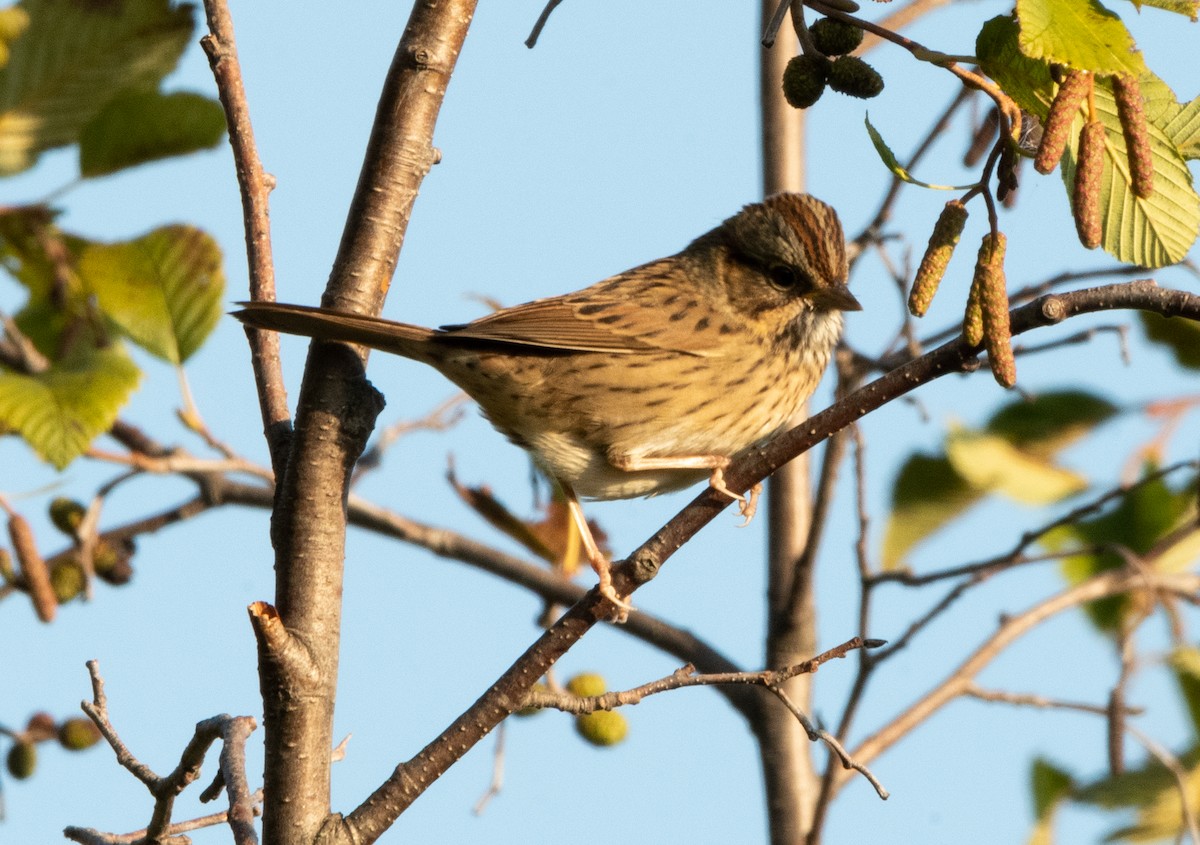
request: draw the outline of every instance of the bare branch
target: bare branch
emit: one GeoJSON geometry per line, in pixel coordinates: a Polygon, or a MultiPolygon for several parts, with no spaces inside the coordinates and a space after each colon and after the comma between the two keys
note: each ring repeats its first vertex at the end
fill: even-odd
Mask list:
{"type": "MultiPolygon", "coordinates": [[[[234,34],[232,20],[225,0],[204,0],[209,32],[200,41],[208,57],[225,113],[242,202],[251,299],[274,301],[275,283],[269,220],[269,195],[274,185],[274,178],[265,173],[256,147],[234,34]]],[[[275,470],[281,473],[285,457],[290,417],[281,368],[278,334],[247,328],[265,433],[275,470]]]]}
{"type": "Polygon", "coordinates": [[[966,694],[980,671],[1017,639],[1051,617],[1061,612],[1101,598],[1140,588],[1176,590],[1194,594],[1200,587],[1200,575],[1188,573],[1169,573],[1147,572],[1135,567],[1126,567],[1103,573],[1045,600],[1021,613],[1006,617],[998,629],[940,683],[906,710],[858,746],[854,755],[865,763],[869,763],[955,698],[966,694]]]}
{"type": "MultiPolygon", "coordinates": [[[[1000,703],[1044,709],[1068,710],[1107,717],[1111,711],[1109,705],[1101,705],[1052,699],[1044,696],[985,689],[972,682],[963,690],[963,695],[982,701],[1000,703]]],[[[1123,707],[1123,714],[1128,715],[1139,715],[1145,712],[1144,708],[1136,707],[1123,707]]]]}
{"type": "Polygon", "coordinates": [[[561,4],[562,0],[549,0],[536,21],[530,34],[524,43],[527,48],[532,49],[536,44],[551,14],[557,6],[561,4]]]}
{"type": "Polygon", "coordinates": [[[230,809],[220,820],[229,822],[237,845],[254,845],[258,840],[252,822],[261,793],[257,797],[246,787],[244,747],[246,738],[257,726],[252,717],[217,716],[199,722],[175,769],[166,776],[159,776],[137,759],[120,738],[109,717],[107,698],[97,660],[87,662],[93,690],[93,700],[81,702],[81,707],[92,720],[115,753],[118,763],[145,785],[155,800],[151,820],[144,831],[128,835],[103,834],[90,829],[68,828],[64,835],[81,842],[131,842],[140,845],[157,845],[172,837],[179,841],[178,833],[199,825],[183,828],[171,823],[174,800],[188,785],[198,779],[204,758],[213,742],[221,739],[224,743],[221,755],[221,781],[237,786],[229,789],[230,809]]]}

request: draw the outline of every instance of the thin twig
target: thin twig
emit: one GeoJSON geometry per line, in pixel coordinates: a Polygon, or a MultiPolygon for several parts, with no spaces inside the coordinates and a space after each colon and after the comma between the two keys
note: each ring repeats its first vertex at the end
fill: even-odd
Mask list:
{"type": "MultiPolygon", "coordinates": [[[[276,298],[269,216],[269,197],[275,179],[264,171],[256,146],[236,44],[232,20],[225,0],[204,0],[209,32],[200,42],[207,56],[225,113],[242,203],[251,300],[272,301],[276,298]]],[[[285,456],[290,417],[280,358],[278,333],[254,329],[247,329],[264,428],[274,469],[281,473],[285,456]]]]}
{"type": "MultiPolygon", "coordinates": [[[[1013,693],[999,690],[989,690],[972,683],[965,688],[963,695],[980,701],[1000,703],[1044,709],[1056,709],[1080,712],[1107,717],[1110,711],[1110,706],[1078,702],[1064,701],[1034,694],[1013,693]]],[[[1121,711],[1126,715],[1140,715],[1145,712],[1145,708],[1124,706],[1121,711]]]]}
{"type": "MultiPolygon", "coordinates": [[[[144,784],[154,800],[151,820],[144,833],[145,843],[159,843],[169,836],[173,827],[171,819],[175,798],[200,775],[200,768],[208,750],[215,741],[222,740],[221,765],[221,781],[229,785],[230,810],[226,816],[238,845],[254,845],[258,840],[253,825],[256,802],[245,781],[244,745],[246,738],[257,726],[252,717],[216,716],[197,723],[193,736],[181,753],[179,763],[169,775],[159,776],[138,760],[120,738],[109,717],[107,696],[97,660],[92,660],[87,663],[93,691],[93,700],[81,702],[81,707],[97,727],[116,755],[118,763],[144,784]]],[[[96,831],[80,829],[67,829],[81,831],[89,838],[76,840],[89,842],[96,831]]],[[[112,835],[99,834],[110,842],[122,841],[112,835]]]]}
{"type": "Polygon", "coordinates": [[[477,816],[482,815],[491,800],[500,794],[503,788],[504,778],[505,752],[505,742],[508,721],[500,723],[496,731],[496,740],[493,755],[493,761],[491,778],[488,788],[475,804],[472,810],[473,814],[477,816]]]}
{"type": "Polygon", "coordinates": [[[600,695],[581,697],[565,691],[531,690],[521,706],[550,707],[577,715],[624,706],[635,705],[650,696],[689,687],[731,685],[746,685],[768,687],[778,687],[795,676],[815,673],[822,664],[834,659],[842,659],[854,650],[879,648],[885,643],[881,640],[865,640],[860,637],[855,637],[808,660],[788,667],[749,672],[739,671],[715,673],[697,673],[693,664],[686,665],[667,676],[627,690],[606,692],[600,695]]]}
{"type": "Polygon", "coordinates": [[[536,45],[541,33],[547,22],[550,15],[557,6],[561,4],[562,0],[549,0],[543,9],[534,25],[530,34],[524,43],[527,48],[531,49],[536,45]]]}
{"type": "MultiPolygon", "coordinates": [[[[125,834],[104,833],[95,829],[70,826],[64,829],[64,837],[85,845],[120,845],[124,843],[134,844],[145,839],[147,831],[143,829],[125,834]]],[[[227,823],[230,813],[226,810],[200,817],[175,823],[169,827],[166,837],[176,838],[177,843],[187,840],[179,834],[227,823]]],[[[261,815],[262,790],[258,789],[250,796],[254,806],[254,816],[261,815]]]]}

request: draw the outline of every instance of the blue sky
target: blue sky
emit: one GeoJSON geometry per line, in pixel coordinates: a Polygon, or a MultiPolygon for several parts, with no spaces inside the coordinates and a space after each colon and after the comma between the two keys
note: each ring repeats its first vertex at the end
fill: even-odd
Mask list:
{"type": "MultiPolygon", "coordinates": [[[[532,52],[522,45],[542,0],[481,4],[434,136],[443,157],[422,186],[385,314],[432,326],[483,314],[477,294],[513,303],[578,287],[679,248],[761,194],[757,114],[758,18],[743,3],[563,3],[532,52]]],[[[132,749],[159,772],[171,769],[195,722],[218,712],[260,715],[254,649],[244,606],[273,593],[265,513],[222,509],[140,541],[134,583],[118,591],[102,586],[92,606],[71,605],[47,628],[14,600],[0,617],[9,689],[0,721],[17,724],[38,707],[65,717],[89,691],[84,660],[100,659],[115,723],[132,749]]],[[[745,723],[711,691],[686,689],[628,709],[631,736],[617,749],[596,751],[575,738],[568,716],[549,713],[508,726],[504,791],[478,819],[470,810],[490,779],[493,741],[485,741],[426,794],[383,841],[449,842],[761,841],[765,834],[758,762],[745,723]]],[[[334,808],[345,812],[467,706],[535,638],[540,603],[517,588],[417,550],[355,532],[349,542],[337,735],[354,735],[334,774],[334,808]]],[[[261,156],[278,183],[270,204],[280,299],[316,302],[338,243],[382,79],[407,15],[406,4],[231,3],[261,156]]],[[[959,701],[871,767],[894,795],[881,803],[864,781],[848,786],[831,813],[826,841],[1015,842],[1030,829],[1027,768],[1039,753],[1094,777],[1104,770],[1104,724],[1100,719],[959,701]]],[[[869,57],[887,80],[885,95],[869,103],[827,95],[809,116],[809,190],[837,207],[852,234],[869,219],[889,180],[862,127],[865,111],[899,154],[910,148],[956,91],[950,75],[885,46],[869,57]]],[[[81,185],[62,197],[65,227],[95,238],[122,239],[175,220],[202,225],[225,247],[230,302],[246,292],[240,211],[228,148],[81,185]]],[[[711,525],[636,597],[638,605],[704,637],[748,669],[761,668],[764,519],[743,530],[732,510],[711,525]]],[[[527,459],[473,414],[450,434],[417,433],[401,441],[358,493],[414,517],[510,547],[459,502],[441,479],[450,452],[463,482],[489,484],[518,511],[529,507],[527,459]]],[[[143,826],[149,806],[143,789],[101,749],[73,756],[46,747],[36,779],[5,783],[5,842],[52,842],[66,823],[123,831],[143,826]]],[[[1060,586],[1052,564],[997,579],[934,625],[878,678],[860,717],[860,738],[928,689],[993,629],[1000,614],[1020,611],[1060,586]]],[[[924,387],[912,403],[895,403],[865,422],[875,549],[895,468],[913,450],[936,448],[950,419],[978,424],[1006,397],[985,372],[924,387]]],[[[1109,648],[1077,613],[1056,618],[1004,655],[980,679],[988,686],[1101,703],[1118,668],[1109,648]]],[[[1034,392],[1078,381],[1126,406],[1198,388],[1133,331],[1133,364],[1122,365],[1114,338],[1020,361],[1021,386],[1034,392]]],[[[1078,248],[1061,182],[1027,170],[1017,210],[1004,216],[1013,287],[1067,268],[1106,266],[1105,257],[1078,248]]],[[[226,319],[187,369],[198,405],[214,431],[243,455],[266,461],[241,328],[226,319]]],[[[851,489],[842,484],[819,573],[821,644],[832,645],[856,634],[851,489]]],[[[966,521],[914,553],[914,567],[927,569],[985,557],[1046,517],[1004,502],[988,502],[966,521]]],[[[601,628],[563,659],[562,674],[598,670],[617,688],[670,674],[677,663],[615,630],[601,628]]],[[[1186,22],[1149,8],[1130,23],[1154,68],[1186,99],[1197,95],[1193,30],[1186,22]]],[[[375,355],[369,376],[390,400],[381,421],[422,416],[454,392],[448,383],[420,366],[375,355]]],[[[848,318],[848,340],[869,355],[896,330],[899,299],[878,261],[865,261],[851,283],[865,310],[848,318]]],[[[57,476],[9,437],[0,441],[1,486],[9,497],[50,484],[82,498],[115,471],[82,463],[57,476]]],[[[1064,455],[1067,465],[1112,484],[1155,429],[1130,413],[1064,455]]],[[[634,547],[691,499],[686,494],[589,506],[620,554],[634,547]]],[[[179,396],[172,372],[147,359],[144,384],[125,414],[165,441],[203,450],[172,418],[179,396]]],[[[947,53],[971,53],[978,24],[1010,6],[987,0],[945,8],[909,34],[947,53]]],[[[1132,697],[1152,710],[1138,724],[1167,746],[1180,748],[1189,735],[1185,718],[1161,672],[1141,674],[1132,697]]],[[[189,484],[148,478],[126,486],[107,506],[106,526],[190,495],[189,484]]],[[[39,199],[75,177],[75,157],[62,151],[7,185],[6,203],[39,199]]],[[[873,635],[893,638],[939,595],[895,590],[882,594],[873,635]]],[[[896,209],[896,226],[920,247],[945,195],[911,189],[896,209]]],[[[938,183],[970,181],[958,164],[967,133],[960,124],[917,173],[938,183]]],[[[848,661],[821,669],[814,715],[835,721],[854,667],[848,661]]],[[[925,325],[942,328],[957,319],[971,262],[961,255],[925,325]]],[[[168,89],[214,92],[204,55],[192,47],[168,89]]],[[[1091,842],[1113,824],[1074,809],[1061,820],[1062,843],[1091,842]]],[[[286,339],[286,374],[294,399],[306,344],[286,339]]],[[[1171,457],[1194,457],[1195,419],[1175,439],[1171,457]]],[[[1151,654],[1167,642],[1159,621],[1148,624],[1143,645],[1151,654]]],[[[178,818],[212,812],[188,793],[179,803],[178,818]]],[[[1194,280],[1177,270],[1156,276],[1165,284],[1194,288],[1194,280]]],[[[20,293],[6,285],[0,307],[17,308],[20,293]]],[[[36,497],[26,511],[49,539],[36,497]]],[[[228,841],[219,831],[195,834],[200,843],[228,841]]]]}

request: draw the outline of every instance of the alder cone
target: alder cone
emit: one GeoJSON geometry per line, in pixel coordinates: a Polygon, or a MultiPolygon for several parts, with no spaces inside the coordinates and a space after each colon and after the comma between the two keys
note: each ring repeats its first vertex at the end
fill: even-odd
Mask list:
{"type": "Polygon", "coordinates": [[[798,109],[806,109],[815,103],[823,93],[828,77],[830,61],[822,56],[800,55],[792,58],[785,68],[782,81],[782,88],[785,98],[790,105],[798,109]]]}
{"type": "Polygon", "coordinates": [[[863,31],[857,27],[845,22],[831,18],[820,18],[808,28],[814,44],[819,51],[827,56],[836,56],[850,53],[862,43],[863,37],[863,31]]]}

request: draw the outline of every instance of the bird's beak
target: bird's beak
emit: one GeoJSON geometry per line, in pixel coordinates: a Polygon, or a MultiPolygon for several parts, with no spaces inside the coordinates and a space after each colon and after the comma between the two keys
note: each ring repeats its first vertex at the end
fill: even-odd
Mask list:
{"type": "Polygon", "coordinates": [[[852,311],[862,310],[862,306],[845,285],[841,284],[837,284],[826,287],[818,287],[811,295],[813,301],[818,307],[829,310],[852,311]]]}

